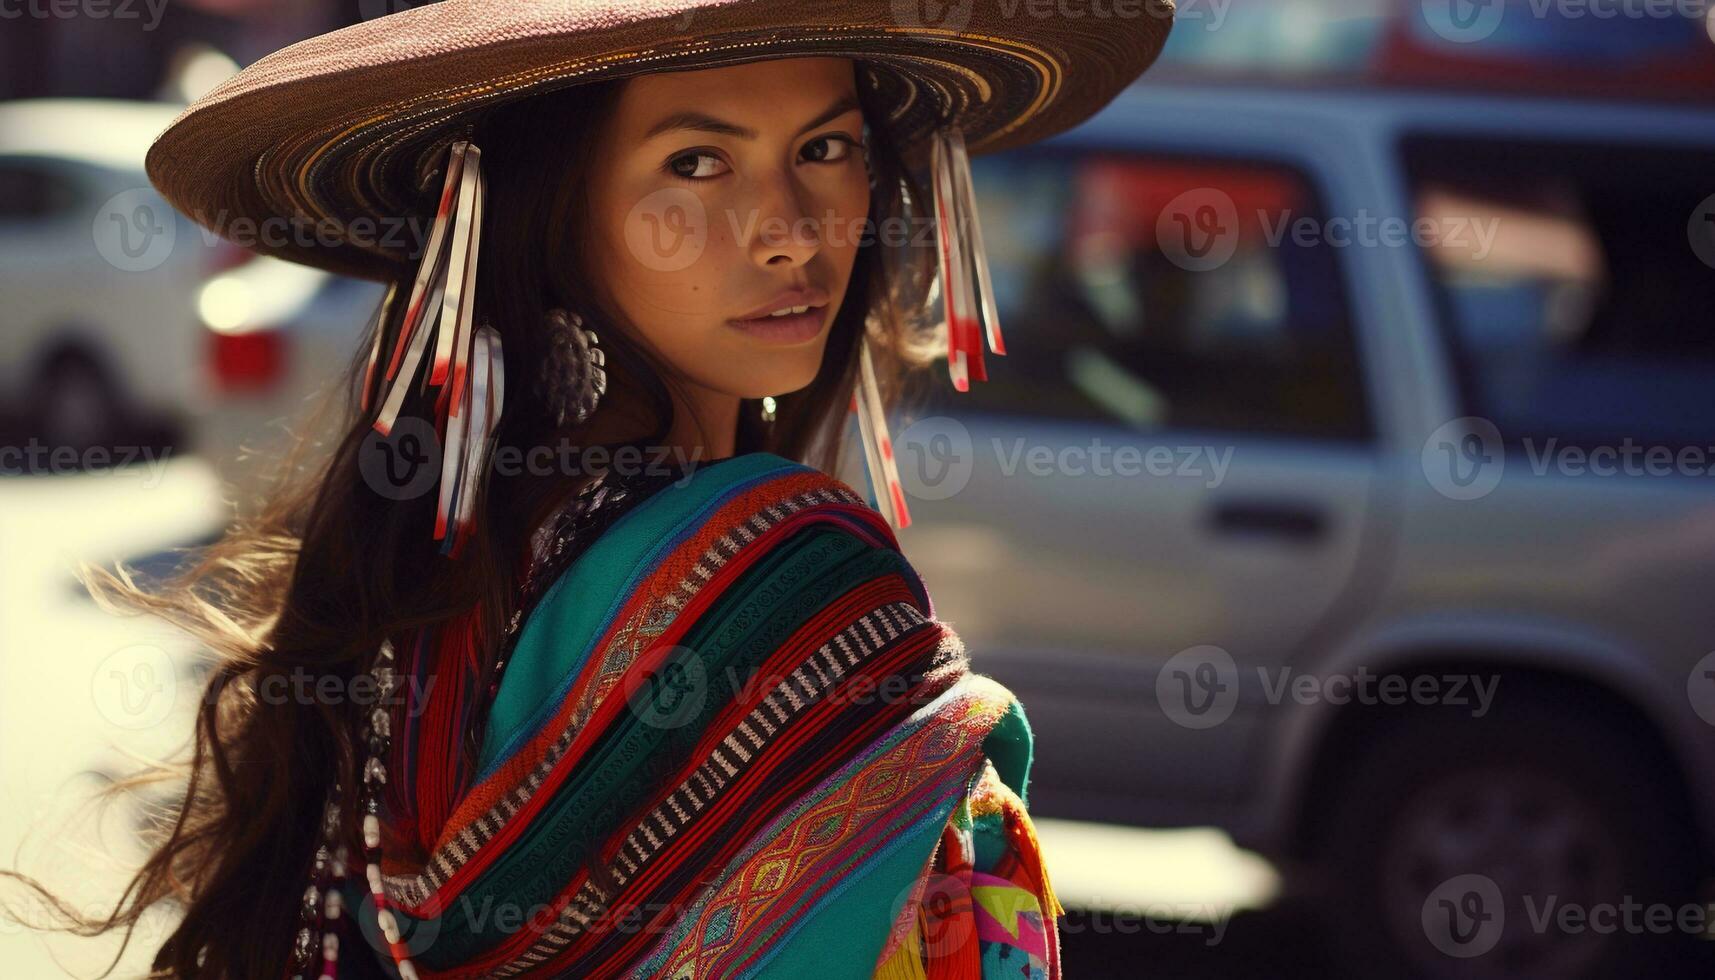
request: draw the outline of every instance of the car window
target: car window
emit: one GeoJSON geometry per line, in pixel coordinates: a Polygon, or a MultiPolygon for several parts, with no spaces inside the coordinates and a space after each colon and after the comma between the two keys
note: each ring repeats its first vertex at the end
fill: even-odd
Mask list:
{"type": "Polygon", "coordinates": [[[80,198],[78,183],[70,176],[58,171],[48,162],[31,158],[0,157],[0,222],[37,222],[64,217],[73,213],[80,198]]]}
{"type": "Polygon", "coordinates": [[[930,392],[929,409],[956,414],[973,411],[1104,422],[1144,430],[1175,428],[1341,440],[1367,439],[1371,432],[1338,251],[1292,234],[1293,223],[1322,214],[1310,181],[1292,168],[1266,163],[1128,154],[1041,151],[973,159],[973,178],[1007,354],[989,358],[990,380],[959,394],[942,385],[930,392]]]}
{"type": "Polygon", "coordinates": [[[1422,253],[1434,282],[1467,413],[1487,418],[1509,442],[1555,438],[1565,445],[1616,445],[1630,439],[1668,446],[1706,445],[1715,434],[1715,318],[1715,198],[1708,177],[1711,154],[1689,147],[1648,148],[1521,143],[1415,134],[1402,144],[1417,215],[1441,225],[1461,220],[1486,234],[1469,236],[1463,246],[1429,240],[1422,253]]]}

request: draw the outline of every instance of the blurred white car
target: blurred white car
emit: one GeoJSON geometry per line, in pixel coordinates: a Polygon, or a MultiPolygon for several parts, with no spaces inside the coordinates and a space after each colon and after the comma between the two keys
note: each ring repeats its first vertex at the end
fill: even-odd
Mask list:
{"type": "Polygon", "coordinates": [[[1667,935],[1534,929],[1530,907],[1619,908],[1624,901],[1695,911],[1696,886],[1715,869],[1715,467],[1715,181],[1715,115],[1706,108],[1455,94],[1151,84],[1128,93],[1085,125],[1041,145],[972,162],[1007,351],[967,393],[933,384],[929,404],[896,430],[895,451],[914,522],[900,539],[979,668],[1013,688],[1031,713],[1037,756],[1029,797],[1039,815],[1154,826],[1217,826],[1282,867],[1293,893],[1316,897],[1331,940],[1355,976],[1402,978],[1665,976],[1640,958],[1681,952],[1667,935]]]}
{"type": "Polygon", "coordinates": [[[0,103],[0,361],[0,410],[13,424],[4,427],[49,447],[171,446],[205,453],[242,493],[252,471],[232,466],[242,443],[265,447],[276,430],[269,423],[296,416],[350,356],[357,335],[383,294],[381,285],[340,280],[323,272],[255,254],[213,235],[176,213],[153,189],[142,170],[147,148],[183,107],[175,104],[76,99],[43,99],[0,103]]]}

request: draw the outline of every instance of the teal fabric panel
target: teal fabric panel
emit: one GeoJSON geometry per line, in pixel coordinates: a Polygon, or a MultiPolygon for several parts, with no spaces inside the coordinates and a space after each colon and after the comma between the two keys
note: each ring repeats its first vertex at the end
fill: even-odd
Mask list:
{"type": "Polygon", "coordinates": [[[984,752],[993,762],[999,776],[1020,798],[1028,807],[1028,782],[1033,759],[1033,736],[1022,704],[1014,699],[985,740],[983,746],[984,752]]]}
{"type": "MultiPolygon", "coordinates": [[[[825,980],[872,977],[899,895],[926,866],[952,807],[938,809],[936,818],[920,826],[887,857],[873,863],[843,891],[831,895],[753,976],[767,980],[809,977],[825,980]]],[[[1021,703],[1013,701],[982,744],[1002,780],[1023,800],[1033,756],[1033,737],[1021,703]]],[[[978,868],[992,867],[1004,840],[996,826],[979,825],[973,829],[974,861],[978,868]]]]}
{"type": "Polygon", "coordinates": [[[842,891],[832,893],[759,968],[747,976],[769,980],[800,980],[809,976],[821,980],[867,980],[873,976],[894,913],[900,909],[900,896],[928,863],[952,809],[951,804],[939,806],[909,834],[898,837],[889,854],[865,864],[862,875],[849,879],[842,891]]]}

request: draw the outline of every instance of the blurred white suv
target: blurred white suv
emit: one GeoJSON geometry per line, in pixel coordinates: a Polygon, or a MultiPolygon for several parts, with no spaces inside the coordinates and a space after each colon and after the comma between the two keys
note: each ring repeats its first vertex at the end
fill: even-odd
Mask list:
{"type": "Polygon", "coordinates": [[[206,455],[241,495],[254,488],[258,470],[236,464],[241,447],[262,448],[280,435],[275,426],[300,417],[335,378],[384,290],[379,284],[343,280],[312,268],[263,257],[217,237],[176,213],[151,186],[142,169],[146,149],[183,107],[175,104],[79,99],[44,99],[0,103],[0,363],[0,427],[17,445],[33,438],[46,447],[187,448],[206,455]]]}
{"type": "Polygon", "coordinates": [[[1030,149],[973,160],[1007,351],[966,394],[931,385],[932,400],[894,431],[912,518],[901,541],[979,666],[1018,692],[1037,732],[1032,807],[1045,815],[1154,826],[1216,826],[1283,866],[1326,916],[1331,939],[1359,975],[1401,977],[1641,976],[1689,930],[1567,929],[1561,910],[1588,924],[1635,904],[1681,923],[1715,855],[1715,258],[1715,111],[1587,100],[1152,83],[1130,92],[1078,129],[1030,149]]]}
{"type": "Polygon", "coordinates": [[[173,105],[77,100],[32,100],[0,104],[0,296],[0,391],[6,392],[10,414],[23,415],[31,430],[49,444],[79,446],[114,441],[128,425],[146,417],[175,422],[206,398],[204,332],[196,316],[197,291],[221,259],[221,250],[201,247],[196,234],[151,190],[141,172],[142,151],[176,113],[173,105]]]}

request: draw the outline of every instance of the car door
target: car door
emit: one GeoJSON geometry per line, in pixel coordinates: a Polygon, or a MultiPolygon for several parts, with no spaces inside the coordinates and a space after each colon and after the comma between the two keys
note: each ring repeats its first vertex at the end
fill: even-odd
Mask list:
{"type": "Polygon", "coordinates": [[[1294,223],[1323,218],[1312,178],[1284,163],[1055,148],[975,160],[974,178],[1007,352],[986,358],[990,377],[960,394],[939,377],[927,402],[901,417],[894,441],[914,524],[901,532],[902,544],[933,592],[937,614],[965,637],[975,664],[1019,693],[1039,734],[1034,804],[1052,814],[1155,823],[1203,820],[1244,791],[1247,744],[1263,717],[1264,675],[1273,679],[1336,601],[1353,574],[1375,464],[1373,434],[1338,251],[1292,234],[1294,223]]]}
{"type": "MultiPolygon", "coordinates": [[[[1482,132],[1464,122],[1417,125],[1400,140],[1412,206],[1421,218],[1447,223],[1448,215],[1491,230],[1484,240],[1424,247],[1419,255],[1457,383],[1450,419],[1425,439],[1421,480],[1412,481],[1400,528],[1398,579],[1375,614],[1403,618],[1450,606],[1536,622],[1607,649],[1599,673],[1649,707],[1650,724],[1683,739],[1689,753],[1714,753],[1715,688],[1701,671],[1715,626],[1706,586],[1715,576],[1715,416],[1709,394],[1715,383],[1715,335],[1707,310],[1715,294],[1715,199],[1707,165],[1715,155],[1715,114],[1651,118],[1637,112],[1629,132],[1617,127],[1535,131],[1508,115],[1506,132],[1482,132]]],[[[1563,655],[1549,666],[1578,673],[1592,669],[1563,655]]]]}
{"type": "Polygon", "coordinates": [[[33,357],[50,338],[46,333],[67,319],[61,312],[71,308],[85,285],[100,272],[92,264],[100,260],[92,248],[88,206],[89,186],[86,178],[50,158],[0,154],[0,294],[7,299],[0,307],[0,362],[11,367],[7,379],[17,386],[22,375],[10,373],[29,370],[33,357]]]}

